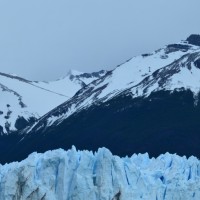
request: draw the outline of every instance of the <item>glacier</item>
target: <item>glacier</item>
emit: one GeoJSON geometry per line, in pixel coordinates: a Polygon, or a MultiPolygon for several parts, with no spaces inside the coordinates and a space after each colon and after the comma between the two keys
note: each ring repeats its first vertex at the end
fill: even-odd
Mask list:
{"type": "Polygon", "coordinates": [[[107,148],[100,148],[97,152],[85,151],[77,151],[73,145],[72,149],[65,151],[61,149],[50,151],[43,153],[33,153],[26,159],[20,162],[15,162],[0,166],[0,199],[3,200],[140,200],[189,200],[193,199],[200,200],[200,161],[196,158],[192,156],[189,158],[179,156],[175,154],[166,153],[156,158],[149,158],[148,154],[135,154],[130,157],[121,158],[112,154],[107,148]]]}

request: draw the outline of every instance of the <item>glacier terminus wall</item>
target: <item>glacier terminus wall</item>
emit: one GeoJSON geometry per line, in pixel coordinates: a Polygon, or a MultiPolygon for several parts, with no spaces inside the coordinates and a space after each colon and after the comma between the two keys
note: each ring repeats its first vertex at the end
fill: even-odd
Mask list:
{"type": "Polygon", "coordinates": [[[172,154],[167,153],[156,158],[149,158],[148,154],[135,154],[131,157],[122,158],[115,156],[106,148],[101,148],[95,153],[87,151],[78,151],[73,146],[71,150],[65,151],[61,149],[47,152],[43,154],[33,153],[25,160],[21,162],[15,162],[0,166],[0,199],[3,200],[137,200],[141,199],[150,200],[189,200],[193,199],[200,200],[200,161],[194,157],[187,158],[172,154]]]}

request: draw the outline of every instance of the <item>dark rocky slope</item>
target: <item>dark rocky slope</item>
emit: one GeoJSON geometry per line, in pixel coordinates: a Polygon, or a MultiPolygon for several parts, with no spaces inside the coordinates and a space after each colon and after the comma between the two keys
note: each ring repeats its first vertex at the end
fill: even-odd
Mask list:
{"type": "Polygon", "coordinates": [[[194,102],[193,93],[187,90],[175,91],[173,93],[166,91],[162,91],[153,93],[147,98],[139,97],[134,99],[128,94],[121,95],[105,103],[98,106],[94,106],[73,115],[66,119],[60,124],[56,126],[47,127],[44,131],[32,132],[17,144],[12,147],[9,152],[1,156],[1,162],[16,160],[20,160],[24,158],[33,151],[43,152],[47,150],[60,148],[69,149],[73,144],[79,149],[97,150],[100,147],[104,146],[108,148],[115,154],[122,156],[148,152],[152,156],[157,156],[164,152],[176,153],[180,155],[193,156],[200,157],[200,128],[199,124],[200,108],[199,101],[195,106],[194,102]]]}

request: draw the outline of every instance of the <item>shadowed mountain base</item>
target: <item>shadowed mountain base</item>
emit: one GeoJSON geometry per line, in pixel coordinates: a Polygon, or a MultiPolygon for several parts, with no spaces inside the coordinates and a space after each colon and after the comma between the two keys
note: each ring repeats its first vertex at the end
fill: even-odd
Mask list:
{"type": "Polygon", "coordinates": [[[74,145],[79,149],[97,150],[100,147],[107,147],[115,154],[120,156],[131,155],[134,153],[143,153],[147,152],[152,156],[157,156],[164,152],[176,153],[180,155],[193,156],[200,157],[200,127],[199,123],[200,117],[200,103],[194,104],[193,92],[187,91],[172,92],[164,91],[153,93],[147,98],[133,98],[128,94],[117,97],[99,106],[93,106],[86,110],[84,110],[69,117],[60,124],[56,126],[46,127],[37,132],[30,132],[26,137],[4,153],[1,157],[1,163],[8,162],[15,160],[21,160],[34,151],[43,152],[47,150],[60,148],[67,149],[74,145]]]}

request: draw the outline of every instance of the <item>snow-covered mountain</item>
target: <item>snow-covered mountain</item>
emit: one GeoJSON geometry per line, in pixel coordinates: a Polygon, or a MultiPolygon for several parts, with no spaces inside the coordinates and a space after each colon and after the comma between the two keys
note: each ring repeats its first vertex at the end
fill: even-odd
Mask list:
{"type": "MultiPolygon", "coordinates": [[[[41,122],[45,120],[46,126],[55,125],[60,123],[74,113],[99,103],[105,102],[115,97],[125,93],[131,94],[132,98],[141,97],[148,97],[153,92],[164,90],[167,91],[172,91],[184,89],[188,89],[193,92],[194,96],[198,94],[200,90],[200,48],[194,41],[191,45],[189,42],[195,35],[191,35],[187,40],[176,44],[168,45],[150,54],[146,54],[139,56],[133,58],[115,68],[114,70],[107,73],[103,76],[80,90],[79,90],[77,94],[57,108],[53,110],[42,118],[38,124],[41,126],[41,122]]],[[[196,38],[198,44],[200,36],[196,38]]]]}
{"type": "Polygon", "coordinates": [[[83,73],[72,70],[64,77],[58,80],[49,82],[42,82],[30,81],[15,75],[0,73],[0,133],[7,133],[11,131],[23,129],[29,122],[30,124],[48,112],[52,109],[56,107],[70,98],[80,89],[87,84],[105,74],[107,72],[103,71],[92,73],[83,73]]]}
{"type": "Polygon", "coordinates": [[[121,158],[117,156],[113,156],[109,150],[105,148],[101,148],[95,153],[87,151],[76,151],[74,146],[71,150],[65,151],[61,149],[47,152],[43,154],[33,153],[25,160],[19,163],[17,162],[0,166],[0,199],[12,200],[15,199],[37,200],[41,199],[56,200],[108,200],[169,200],[175,199],[186,200],[200,200],[200,161],[194,157],[187,158],[167,153],[156,158],[149,158],[148,154],[135,154],[130,157],[121,158]]]}
{"type": "MultiPolygon", "coordinates": [[[[80,149],[96,150],[103,146],[110,149],[113,153],[122,156],[147,152],[152,156],[157,156],[165,152],[178,153],[179,155],[194,156],[200,157],[200,128],[199,124],[200,110],[200,48],[199,44],[200,40],[200,36],[196,35],[191,35],[188,39],[179,43],[167,45],[163,48],[151,53],[135,57],[118,66],[113,70],[106,73],[102,73],[102,76],[81,88],[73,97],[43,116],[36,122],[32,125],[15,134],[17,138],[4,138],[6,142],[2,145],[4,150],[0,155],[0,161],[3,163],[15,160],[21,160],[34,151],[43,152],[48,150],[60,148],[69,149],[71,145],[75,145],[80,149]],[[9,145],[9,141],[13,142],[12,148],[5,148],[5,143],[9,145]]],[[[70,79],[81,76],[81,74],[77,74],[70,79]]]]}

